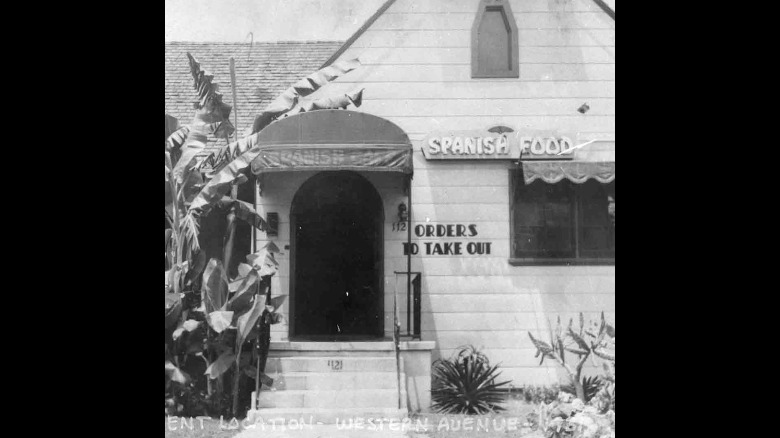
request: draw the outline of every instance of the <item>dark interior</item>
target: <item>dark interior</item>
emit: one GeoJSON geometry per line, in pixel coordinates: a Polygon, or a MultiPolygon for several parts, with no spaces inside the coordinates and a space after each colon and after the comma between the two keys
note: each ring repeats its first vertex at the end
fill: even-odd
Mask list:
{"type": "Polygon", "coordinates": [[[381,199],[371,183],[357,173],[346,171],[320,173],[308,180],[297,192],[293,201],[291,223],[293,228],[292,247],[294,293],[292,298],[291,309],[294,319],[292,323],[292,336],[297,339],[327,340],[370,339],[383,336],[382,243],[382,208],[381,199]]]}

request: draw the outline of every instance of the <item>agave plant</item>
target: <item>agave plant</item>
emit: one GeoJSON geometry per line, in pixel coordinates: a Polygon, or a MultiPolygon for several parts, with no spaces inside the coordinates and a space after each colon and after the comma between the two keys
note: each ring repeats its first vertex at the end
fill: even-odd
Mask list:
{"type": "Polygon", "coordinates": [[[497,365],[491,366],[487,357],[475,348],[470,346],[462,348],[456,355],[449,359],[440,359],[434,362],[433,366],[432,399],[434,409],[443,413],[470,414],[482,414],[505,410],[499,404],[505,400],[507,392],[500,388],[510,381],[495,383],[500,373],[497,365]]]}

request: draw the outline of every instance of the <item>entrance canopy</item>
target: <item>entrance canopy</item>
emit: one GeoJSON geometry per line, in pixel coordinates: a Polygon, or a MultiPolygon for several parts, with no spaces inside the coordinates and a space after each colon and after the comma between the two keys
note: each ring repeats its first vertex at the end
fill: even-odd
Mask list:
{"type": "Polygon", "coordinates": [[[251,164],[251,171],[257,175],[271,172],[341,170],[398,172],[406,174],[413,174],[412,155],[412,146],[405,132],[390,121],[370,114],[344,110],[318,110],[290,116],[273,123],[258,134],[257,143],[261,150],[251,164]]]}

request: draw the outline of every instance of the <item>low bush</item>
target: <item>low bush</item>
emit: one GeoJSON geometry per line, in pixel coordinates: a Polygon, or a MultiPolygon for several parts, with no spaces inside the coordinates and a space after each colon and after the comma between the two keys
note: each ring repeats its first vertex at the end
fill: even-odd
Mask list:
{"type": "Polygon", "coordinates": [[[536,386],[528,385],[522,387],[522,393],[524,400],[528,403],[536,404],[545,403],[550,403],[556,400],[561,389],[558,385],[548,386],[536,386]]]}

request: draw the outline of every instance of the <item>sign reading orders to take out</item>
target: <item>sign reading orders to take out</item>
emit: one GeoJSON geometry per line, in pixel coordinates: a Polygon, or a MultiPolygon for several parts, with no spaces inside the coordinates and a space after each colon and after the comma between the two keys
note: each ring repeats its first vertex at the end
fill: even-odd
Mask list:
{"type": "Polygon", "coordinates": [[[547,131],[494,133],[484,130],[473,130],[469,131],[445,131],[430,133],[423,141],[422,149],[426,160],[455,160],[459,159],[482,160],[516,160],[521,158],[525,160],[569,160],[573,159],[574,144],[571,136],[563,135],[547,131]]]}

